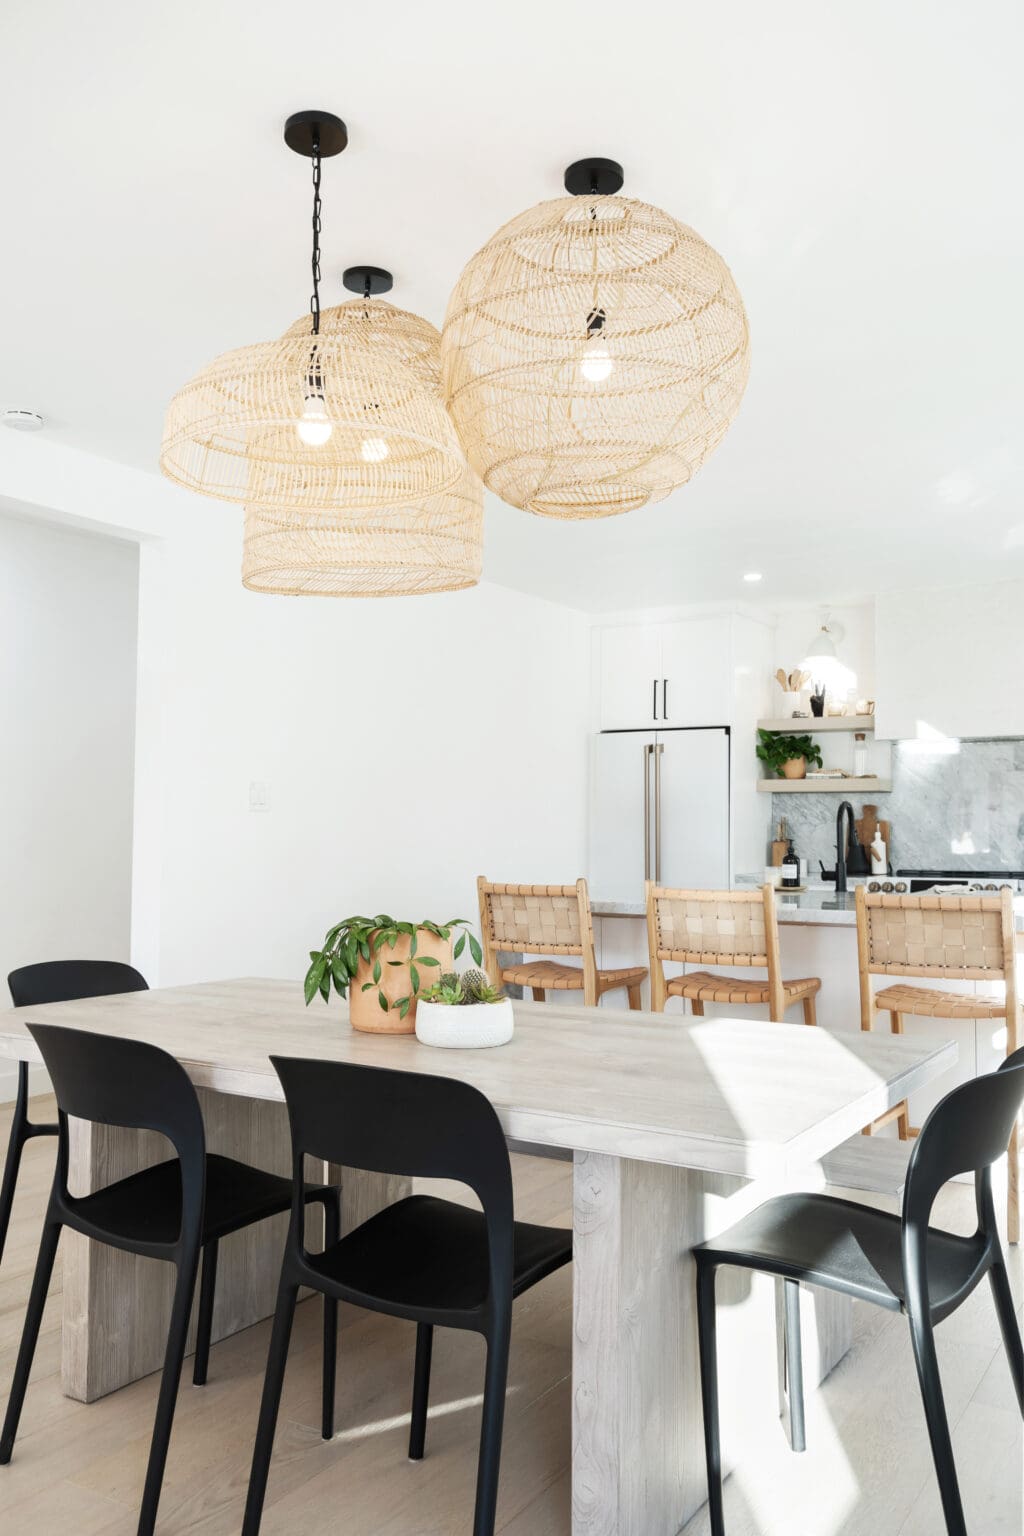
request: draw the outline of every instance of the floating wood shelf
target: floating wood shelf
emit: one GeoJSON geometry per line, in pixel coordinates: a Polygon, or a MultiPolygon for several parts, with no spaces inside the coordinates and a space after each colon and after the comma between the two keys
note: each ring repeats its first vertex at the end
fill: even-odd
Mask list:
{"type": "Polygon", "coordinates": [[[758,720],[758,729],[789,733],[812,734],[823,732],[843,731],[854,732],[874,732],[875,718],[872,714],[864,716],[841,716],[809,717],[758,720]]]}
{"type": "Polygon", "coordinates": [[[757,791],[763,793],[798,794],[821,793],[843,793],[848,794],[885,793],[891,791],[893,781],[875,776],[851,777],[841,778],[816,778],[794,779],[777,778],[757,781],[757,791]]]}

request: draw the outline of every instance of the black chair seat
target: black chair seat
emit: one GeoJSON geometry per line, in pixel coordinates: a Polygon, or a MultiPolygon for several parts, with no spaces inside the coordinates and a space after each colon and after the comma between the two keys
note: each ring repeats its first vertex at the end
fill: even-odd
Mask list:
{"type": "MultiPolygon", "coordinates": [[[[482,1212],[439,1198],[416,1194],[398,1202],[375,1215],[322,1254],[309,1257],[308,1266],[364,1306],[406,1308],[411,1313],[468,1312],[479,1310],[489,1296],[489,1264],[486,1220],[482,1212]]],[[[518,1295],[566,1263],[572,1255],[572,1231],[515,1221],[513,1228],[513,1296],[518,1295]]]]}
{"type": "MultiPolygon", "coordinates": [[[[174,1158],[131,1175],[88,1196],[67,1201],[73,1213],[116,1238],[133,1243],[174,1245],[178,1240],[181,1227],[182,1190],[180,1161],[174,1158]]],[[[207,1154],[204,1215],[202,1238],[204,1244],[291,1208],[292,1181],[218,1154],[207,1154]]],[[[324,1199],[324,1186],[305,1185],[305,1199],[324,1199]]]]}
{"type": "MultiPolygon", "coordinates": [[[[725,1232],[701,1245],[699,1251],[714,1263],[742,1265],[839,1291],[892,1310],[902,1310],[906,1299],[901,1247],[902,1227],[900,1216],[822,1194],[793,1194],[770,1199],[725,1232]]],[[[963,1237],[930,1228],[928,1234],[928,1280],[933,1321],[940,1321],[960,1304],[986,1272],[988,1243],[982,1236],[963,1237]]]]}

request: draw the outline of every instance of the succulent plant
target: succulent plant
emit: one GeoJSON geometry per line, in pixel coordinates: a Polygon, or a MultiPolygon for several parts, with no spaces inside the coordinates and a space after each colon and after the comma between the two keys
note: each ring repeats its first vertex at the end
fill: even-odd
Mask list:
{"type": "Polygon", "coordinates": [[[463,993],[469,999],[473,1001],[483,1000],[483,994],[489,990],[493,990],[490,980],[486,973],[477,968],[467,968],[461,975],[460,980],[463,993]]]}
{"type": "Polygon", "coordinates": [[[424,1001],[438,1003],[449,1006],[466,1006],[481,1003],[487,1004],[502,1001],[506,995],[500,986],[494,986],[485,972],[476,968],[470,968],[460,974],[454,973],[443,973],[435,986],[421,995],[424,1001]]]}

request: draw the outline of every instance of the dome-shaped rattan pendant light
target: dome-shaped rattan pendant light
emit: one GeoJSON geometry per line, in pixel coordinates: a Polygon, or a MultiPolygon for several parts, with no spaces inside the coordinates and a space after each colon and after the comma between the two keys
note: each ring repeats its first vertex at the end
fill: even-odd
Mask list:
{"type": "MultiPolygon", "coordinates": [[[[363,297],[322,311],[317,347],[324,377],[334,381],[326,414],[332,437],[347,438],[346,451],[327,458],[314,448],[297,464],[289,451],[294,424],[267,430],[250,461],[243,555],[243,582],[249,589],[286,595],[385,596],[456,590],[477,583],[482,568],[483,486],[467,466],[451,431],[458,476],[454,483],[431,492],[429,470],[436,445],[418,430],[414,412],[444,413],[440,398],[440,333],[426,321],[371,295],[391,289],[391,275],[378,268],[352,267],[344,273],[345,286],[363,297]],[[346,417],[336,401],[361,401],[360,409],[346,417]]],[[[302,335],[305,322],[299,321],[282,339],[302,335]]]]}
{"type": "Polygon", "coordinates": [[[601,517],[636,509],[686,483],[718,445],[737,414],[749,371],[749,333],[743,302],[725,262],[699,235],[658,208],[619,196],[623,173],[615,162],[594,158],[571,165],[564,176],[568,196],[544,203],[510,221],[469,261],[451,296],[441,339],[445,399],[470,463],[489,489],[514,506],[558,518],[601,517]]]}
{"type": "Polygon", "coordinates": [[[164,474],[203,495],[255,504],[278,515],[345,512],[391,504],[411,505],[460,486],[465,477],[465,459],[438,390],[438,332],[423,319],[374,299],[391,287],[390,273],[366,266],[348,273],[365,298],[321,314],[319,307],[319,186],[322,156],[339,154],[348,142],[344,123],[326,112],[297,112],[286,123],[286,144],[313,160],[313,314],[298,320],[276,341],[263,341],[225,353],[196,375],[170,402],[160,459],[164,474]]]}

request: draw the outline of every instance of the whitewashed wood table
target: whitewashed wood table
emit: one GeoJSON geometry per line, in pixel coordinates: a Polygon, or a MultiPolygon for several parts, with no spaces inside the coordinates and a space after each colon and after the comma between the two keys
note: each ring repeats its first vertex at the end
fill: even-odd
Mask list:
{"type": "MultiPolygon", "coordinates": [[[[705,1499],[690,1247],[778,1188],[804,1185],[815,1161],[956,1060],[955,1044],[852,1032],[846,1034],[747,1020],[704,1020],[516,1002],[514,1041],[494,1051],[435,1051],[411,1038],[354,1033],[342,1005],[305,1010],[297,982],[236,980],[12,1011],[0,1017],[0,1056],[39,1060],[25,1021],[58,1023],[155,1043],[179,1059],[202,1094],[209,1146],[283,1172],[290,1168],[286,1121],[270,1054],[294,1054],[455,1076],[476,1085],[492,1102],[510,1141],[571,1153],[574,1165],[573,1536],[673,1536],[705,1499]]],[[[170,1268],[65,1234],[63,1385],[68,1395],[89,1400],[159,1367],[165,1335],[170,1268]]],[[[247,1325],[272,1311],[285,1217],[221,1244],[215,1338],[247,1325]]],[[[151,1134],[73,1125],[71,1187],[82,1193],[168,1154],[151,1134]]],[[[347,1228],[406,1191],[401,1181],[342,1169],[344,1223],[347,1228]]],[[[841,1313],[825,1317],[834,1300],[818,1292],[822,1372],[846,1348],[841,1313]]],[[[730,1299],[729,1284],[752,1287],[738,1271],[722,1280],[724,1358],[729,1352],[730,1299]]],[[[758,1328],[770,1326],[763,1309],[754,1311],[758,1328]]]]}

